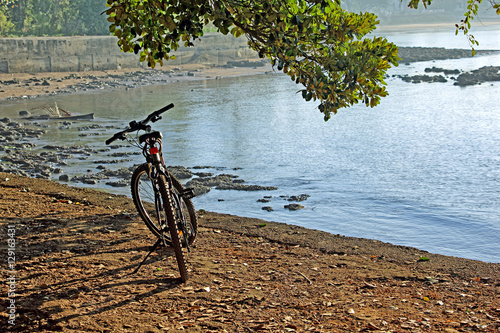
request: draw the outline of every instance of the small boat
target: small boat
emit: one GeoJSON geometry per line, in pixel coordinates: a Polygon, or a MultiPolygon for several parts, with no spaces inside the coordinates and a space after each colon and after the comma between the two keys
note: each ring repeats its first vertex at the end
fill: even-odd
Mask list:
{"type": "Polygon", "coordinates": [[[21,119],[28,120],[91,120],[95,118],[93,113],[89,113],[91,114],[77,115],[64,115],[58,116],[44,115],[34,116],[24,117],[21,119]]]}
{"type": "MultiPolygon", "coordinates": [[[[39,115],[27,116],[21,118],[27,120],[90,120],[94,119],[94,113],[87,114],[81,115],[74,115],[67,111],[57,106],[57,103],[55,103],[55,107],[46,107],[42,109],[47,113],[43,115],[39,115]]],[[[30,114],[26,111],[23,111],[28,114],[30,114]]]]}

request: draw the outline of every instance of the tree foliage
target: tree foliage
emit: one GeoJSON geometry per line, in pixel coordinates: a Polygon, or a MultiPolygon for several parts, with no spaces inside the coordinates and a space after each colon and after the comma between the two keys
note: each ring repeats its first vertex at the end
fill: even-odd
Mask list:
{"type": "MultiPolygon", "coordinates": [[[[475,55],[474,45],[479,45],[479,42],[475,39],[473,35],[468,32],[471,27],[471,23],[474,18],[478,15],[478,10],[479,6],[482,2],[482,0],[467,0],[467,10],[464,15],[466,17],[458,23],[460,24],[456,24],[456,34],[461,31],[468,37],[469,43],[472,48],[472,54],[475,55]]],[[[488,0],[491,6],[495,11],[497,15],[500,15],[500,3],[495,0],[488,0]]]]}
{"type": "MultiPolygon", "coordinates": [[[[180,45],[193,46],[195,41],[202,36],[204,26],[212,22],[220,33],[247,37],[249,47],[258,52],[259,56],[269,58],[274,66],[285,73],[295,82],[304,86],[299,91],[306,101],[319,100],[319,109],[327,120],[340,109],[361,102],[370,107],[379,104],[381,97],[387,96],[384,79],[384,75],[390,67],[398,65],[397,46],[380,37],[366,37],[374,31],[379,22],[374,14],[346,12],[342,7],[340,0],[106,0],[109,8],[106,12],[112,33],[118,38],[118,44],[123,51],[139,54],[141,61],[146,61],[151,67],[175,57],[174,53],[180,45]]],[[[470,14],[465,21],[465,28],[470,17],[478,14],[475,5],[482,0],[468,0],[470,14]]],[[[417,8],[420,4],[427,7],[433,0],[409,0],[409,8],[417,8]]]]}
{"type": "Polygon", "coordinates": [[[373,32],[378,22],[376,16],[370,13],[350,13],[342,9],[340,0],[214,0],[108,0],[107,20],[112,23],[110,29],[119,39],[118,43],[124,52],[135,52],[152,67],[169,59],[181,43],[186,46],[192,46],[194,41],[203,35],[203,26],[211,22],[222,34],[231,34],[237,37],[244,35],[248,38],[248,45],[262,57],[268,57],[274,66],[286,73],[294,81],[305,86],[300,91],[305,100],[320,100],[319,108],[326,120],[339,109],[352,105],[361,101],[368,106],[375,106],[386,93],[384,75],[389,68],[397,65],[397,46],[380,37],[366,38],[367,34],[373,32]]]}

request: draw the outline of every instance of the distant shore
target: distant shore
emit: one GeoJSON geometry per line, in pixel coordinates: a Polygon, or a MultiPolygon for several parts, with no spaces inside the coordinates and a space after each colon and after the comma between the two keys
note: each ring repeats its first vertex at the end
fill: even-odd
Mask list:
{"type": "MultiPolygon", "coordinates": [[[[24,100],[47,96],[72,93],[83,93],[91,91],[106,90],[129,89],[146,85],[163,85],[186,81],[214,79],[271,73],[281,73],[277,70],[274,70],[268,61],[252,66],[214,66],[199,64],[192,64],[177,66],[165,66],[158,69],[130,69],[82,72],[21,73],[0,74],[0,100],[24,100]]],[[[408,63],[422,61],[465,58],[473,56],[470,49],[453,49],[412,47],[401,47],[398,52],[402,63],[408,63]]],[[[492,51],[477,51],[478,55],[500,51],[492,51]]]]}
{"type": "MultiPolygon", "coordinates": [[[[377,27],[376,32],[395,31],[412,31],[417,32],[423,30],[445,30],[449,29],[453,31],[456,29],[455,24],[459,23],[459,19],[455,22],[453,21],[441,23],[424,23],[402,24],[381,24],[377,27]]],[[[476,27],[493,26],[500,26],[499,20],[488,19],[488,20],[479,21],[473,22],[471,30],[473,32],[476,27]]]]}

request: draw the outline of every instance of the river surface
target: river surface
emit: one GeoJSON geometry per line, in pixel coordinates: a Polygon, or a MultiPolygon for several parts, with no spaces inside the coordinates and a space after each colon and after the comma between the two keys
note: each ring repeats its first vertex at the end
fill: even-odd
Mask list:
{"type": "MultiPolygon", "coordinates": [[[[62,107],[82,113],[96,112],[94,123],[121,128],[131,119],[141,119],[150,112],[172,102],[176,105],[154,128],[163,131],[166,144],[165,156],[169,165],[211,166],[213,171],[235,174],[250,184],[277,186],[279,190],[252,192],[215,190],[194,199],[196,208],[293,224],[348,236],[376,239],[394,244],[410,246],[430,252],[500,263],[500,111],[498,102],[500,82],[462,88],[454,86],[453,82],[409,84],[392,75],[423,74],[426,67],[468,70],[490,65],[500,65],[500,56],[496,54],[468,59],[414,63],[393,68],[387,81],[390,95],[372,110],[360,105],[343,110],[326,123],[314,103],[306,103],[296,92],[300,88],[283,75],[272,74],[217,80],[205,80],[160,86],[150,86],[124,91],[67,95],[22,102],[5,102],[0,108],[6,116],[22,109],[30,109],[56,101],[62,107]],[[305,209],[290,212],[283,207],[290,202],[280,197],[307,194],[309,198],[301,203],[305,209]],[[268,203],[256,202],[266,196],[273,196],[268,203]],[[262,210],[263,205],[273,207],[271,212],[262,210]]],[[[465,38],[450,31],[387,34],[388,39],[402,46],[437,46],[451,48],[468,48],[465,38]]],[[[103,141],[118,129],[99,129],[90,136],[80,136],[84,133],[55,128],[42,137],[42,143],[63,144],[87,144],[97,149],[104,148],[103,141]]],[[[483,49],[500,49],[500,34],[494,28],[484,28],[475,33],[483,49]]],[[[96,172],[93,160],[106,158],[97,156],[75,162],[64,170],[68,174],[96,172]]],[[[112,192],[128,194],[127,188],[108,188],[112,192]]],[[[141,156],[133,156],[127,166],[141,162],[141,156]]],[[[134,149],[122,148],[118,151],[130,151],[134,149]]]]}

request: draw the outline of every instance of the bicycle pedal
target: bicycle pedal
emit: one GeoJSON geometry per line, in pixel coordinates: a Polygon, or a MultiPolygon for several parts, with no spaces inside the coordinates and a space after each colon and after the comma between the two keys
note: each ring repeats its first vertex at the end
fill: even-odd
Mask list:
{"type": "Polygon", "coordinates": [[[193,189],[191,188],[187,188],[185,189],[184,189],[181,195],[182,197],[186,199],[190,199],[196,196],[193,189]]]}

